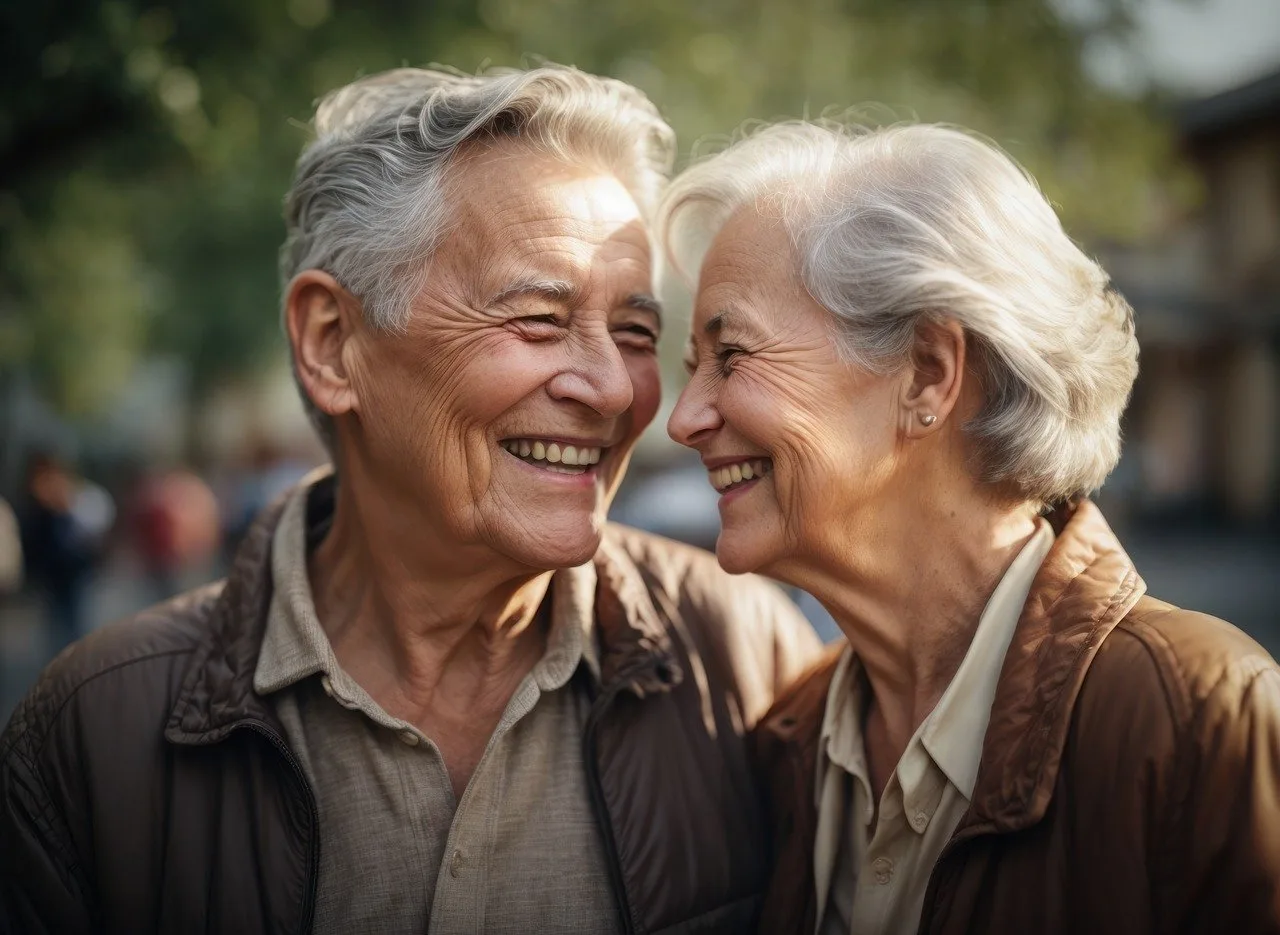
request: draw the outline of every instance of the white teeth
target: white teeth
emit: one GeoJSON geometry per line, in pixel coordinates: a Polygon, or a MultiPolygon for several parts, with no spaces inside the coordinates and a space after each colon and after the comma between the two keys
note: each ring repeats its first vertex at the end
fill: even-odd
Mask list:
{"type": "Polygon", "coordinates": [[[561,460],[561,450],[559,444],[553,443],[548,445],[546,451],[546,460],[552,463],[559,463],[561,460]]]}
{"type": "Polygon", "coordinates": [[[542,442],[534,442],[531,448],[531,454],[534,459],[539,460],[544,460],[546,456],[546,449],[542,442]]]}
{"type": "Polygon", "coordinates": [[[758,459],[736,463],[728,466],[714,469],[708,471],[710,482],[717,490],[722,491],[736,484],[765,476],[771,469],[771,462],[766,459],[758,459]]]}
{"type": "Polygon", "coordinates": [[[527,440],[521,440],[518,444],[518,454],[522,457],[529,457],[532,452],[533,446],[527,440]]]}
{"type": "Polygon", "coordinates": [[[579,458],[577,449],[571,445],[565,447],[561,455],[561,463],[568,465],[575,465],[579,464],[579,458]]]}

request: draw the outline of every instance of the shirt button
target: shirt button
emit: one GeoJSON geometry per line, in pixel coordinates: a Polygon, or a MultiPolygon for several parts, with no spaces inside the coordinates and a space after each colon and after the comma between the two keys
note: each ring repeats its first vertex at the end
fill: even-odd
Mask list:
{"type": "Polygon", "coordinates": [[[893,861],[884,857],[880,857],[875,860],[872,865],[874,870],[875,880],[878,885],[885,885],[889,883],[892,877],[893,869],[893,861]]]}
{"type": "Polygon", "coordinates": [[[331,680],[328,675],[323,675],[321,679],[321,686],[324,691],[329,697],[333,697],[333,689],[331,680]]]}
{"type": "Polygon", "coordinates": [[[918,811],[911,820],[912,825],[917,831],[921,831],[928,825],[928,815],[923,811],[918,811]]]}
{"type": "Polygon", "coordinates": [[[450,861],[449,872],[452,877],[457,878],[461,875],[464,862],[464,856],[460,850],[455,850],[450,861]]]}
{"type": "Polygon", "coordinates": [[[417,734],[410,730],[405,730],[400,733],[400,739],[406,744],[410,746],[418,746],[420,739],[417,734]]]}

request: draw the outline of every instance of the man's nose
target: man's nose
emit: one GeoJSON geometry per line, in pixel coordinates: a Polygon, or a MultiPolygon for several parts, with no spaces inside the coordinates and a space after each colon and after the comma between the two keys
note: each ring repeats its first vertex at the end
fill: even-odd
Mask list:
{"type": "Polygon", "coordinates": [[[710,395],[695,375],[680,393],[667,425],[668,434],[676,442],[694,449],[712,433],[723,425],[723,420],[710,395]]]}
{"type": "Polygon", "coordinates": [[[612,418],[622,415],[631,407],[634,397],[634,387],[622,353],[608,332],[589,336],[577,341],[570,364],[552,379],[547,388],[554,399],[579,401],[601,416],[612,418]]]}

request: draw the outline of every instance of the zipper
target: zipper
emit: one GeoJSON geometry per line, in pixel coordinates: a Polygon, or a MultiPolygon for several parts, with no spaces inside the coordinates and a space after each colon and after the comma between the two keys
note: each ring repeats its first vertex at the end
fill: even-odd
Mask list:
{"type": "Polygon", "coordinates": [[[604,797],[598,762],[597,730],[606,710],[636,675],[650,666],[652,660],[645,660],[642,664],[636,665],[617,676],[610,687],[596,699],[589,714],[584,733],[584,754],[591,802],[595,816],[604,836],[609,875],[620,910],[625,935],[636,935],[637,929],[625,885],[621,860],[612,823],[604,797]]]}
{"type": "Polygon", "coordinates": [[[243,728],[258,734],[268,740],[282,755],[292,769],[307,802],[311,824],[311,836],[307,871],[308,885],[304,903],[299,935],[310,935],[313,927],[318,884],[319,834],[319,816],[314,794],[298,760],[278,732],[264,722],[257,720],[248,720],[236,725],[233,729],[243,728]]]}

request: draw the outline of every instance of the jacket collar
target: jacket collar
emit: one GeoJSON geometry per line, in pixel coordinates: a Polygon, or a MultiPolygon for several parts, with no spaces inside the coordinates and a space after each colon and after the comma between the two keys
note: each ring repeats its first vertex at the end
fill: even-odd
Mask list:
{"type": "MultiPolygon", "coordinates": [[[[253,682],[272,598],[272,543],[291,490],[260,514],[237,551],[223,591],[211,611],[206,636],[188,666],[164,734],[174,744],[214,744],[247,720],[277,725],[271,704],[254,691],[253,682]]],[[[674,659],[667,623],[659,612],[642,570],[608,530],[594,560],[598,583],[595,598],[595,611],[601,646],[600,679],[605,687],[621,680],[623,687],[638,694],[668,690],[682,678],[674,659]]],[[[328,469],[301,482],[307,489],[307,524],[309,546],[314,546],[324,535],[334,512],[337,481],[328,469]]]]}
{"type": "MultiPolygon", "coordinates": [[[[1101,644],[1145,592],[1145,585],[1097,507],[1087,500],[1065,505],[1047,517],[1058,535],[1032,585],[1002,667],[981,756],[972,805],[956,833],[967,829],[1009,831],[1030,826],[1042,818],[1053,793],[1075,703],[1086,673],[1101,644]]],[[[813,810],[813,774],[828,688],[844,644],[841,640],[795,688],[781,698],[757,730],[757,749],[764,762],[776,764],[783,755],[808,775],[798,788],[809,792],[807,803],[791,803],[802,812],[813,810]]]]}
{"type": "Polygon", "coordinates": [[[972,807],[961,827],[1010,832],[1033,825],[1043,817],[1055,786],[1075,706],[1084,678],[1103,641],[1145,593],[1146,586],[1099,510],[1091,501],[1064,506],[1049,517],[1059,535],[1034,582],[1003,664],[982,753],[972,807]]]}

